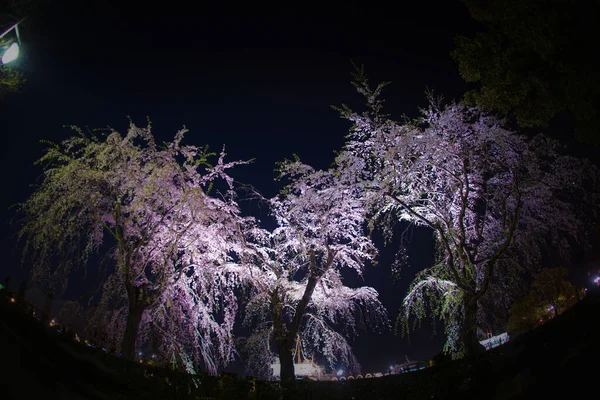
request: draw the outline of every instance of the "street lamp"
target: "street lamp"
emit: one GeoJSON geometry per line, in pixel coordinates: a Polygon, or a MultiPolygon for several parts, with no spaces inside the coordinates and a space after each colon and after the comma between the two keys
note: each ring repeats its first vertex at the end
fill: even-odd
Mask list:
{"type": "Polygon", "coordinates": [[[0,46],[7,47],[3,53],[1,58],[2,64],[6,64],[11,62],[18,58],[19,54],[20,47],[20,43],[19,24],[23,22],[26,18],[23,18],[3,32],[0,36],[0,39],[5,38],[3,37],[14,30],[16,37],[16,41],[12,40],[5,43],[0,42],[0,46]]]}

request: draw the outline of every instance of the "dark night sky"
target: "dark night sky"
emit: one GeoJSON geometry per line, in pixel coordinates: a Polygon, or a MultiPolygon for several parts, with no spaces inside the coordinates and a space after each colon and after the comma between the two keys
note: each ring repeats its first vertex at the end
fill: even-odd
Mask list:
{"type": "MultiPolygon", "coordinates": [[[[460,97],[465,88],[449,55],[454,34],[473,32],[476,26],[459,0],[442,2],[422,1],[404,7],[400,1],[388,6],[326,2],[312,6],[304,2],[276,6],[219,2],[219,6],[195,2],[193,7],[177,2],[144,3],[99,1],[57,2],[38,11],[39,16],[29,19],[22,29],[23,57],[15,66],[25,74],[29,82],[21,93],[9,95],[0,106],[0,125],[3,133],[2,168],[5,188],[0,204],[5,222],[12,214],[7,207],[26,198],[41,170],[31,165],[42,153],[40,139],[59,140],[70,134],[62,125],[76,125],[97,128],[109,126],[125,132],[129,116],[140,125],[150,116],[156,137],[168,139],[184,124],[189,128],[188,143],[207,144],[216,151],[225,143],[230,159],[257,159],[252,165],[241,167],[233,174],[239,181],[252,184],[269,196],[279,189],[273,181],[274,162],[297,153],[306,162],[323,169],[333,161],[333,151],[342,147],[349,126],[329,106],[347,103],[358,108],[362,101],[350,85],[351,61],[364,65],[373,82],[388,80],[393,82],[386,94],[388,109],[394,116],[414,115],[426,102],[424,93],[427,87],[450,98],[460,97]]],[[[392,362],[403,362],[406,356],[416,360],[429,358],[440,351],[443,337],[431,338],[429,326],[413,336],[412,343],[392,333],[361,335],[354,344],[364,372],[383,370],[392,362]]],[[[393,320],[412,275],[431,259],[431,241],[426,232],[415,232],[411,251],[413,267],[405,271],[400,282],[393,283],[386,265],[389,255],[367,273],[365,282],[378,288],[393,320]]],[[[2,224],[3,275],[12,274],[11,288],[15,291],[26,270],[19,269],[13,226],[2,224]]]]}

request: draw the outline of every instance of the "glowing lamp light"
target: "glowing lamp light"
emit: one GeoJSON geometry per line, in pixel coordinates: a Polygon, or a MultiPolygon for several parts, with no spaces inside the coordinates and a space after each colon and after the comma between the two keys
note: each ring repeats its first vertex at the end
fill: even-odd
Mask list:
{"type": "Polygon", "coordinates": [[[10,300],[11,303],[15,303],[16,301],[14,297],[11,297],[10,300]]]}
{"type": "Polygon", "coordinates": [[[15,42],[5,51],[2,57],[2,63],[5,64],[9,63],[13,61],[18,58],[19,54],[19,47],[18,43],[15,42]]]}
{"type": "Polygon", "coordinates": [[[600,276],[596,277],[593,281],[595,283],[599,285],[600,285],[600,276]]]}
{"type": "Polygon", "coordinates": [[[19,24],[23,22],[27,17],[25,17],[7,29],[0,33],[0,39],[12,32],[13,32],[16,37],[16,41],[11,44],[4,52],[1,59],[2,63],[6,64],[11,62],[18,58],[19,54],[19,47],[20,39],[19,28],[19,24]]]}
{"type": "Polygon", "coordinates": [[[344,371],[341,369],[337,371],[337,376],[339,376],[343,375],[344,371]]]}

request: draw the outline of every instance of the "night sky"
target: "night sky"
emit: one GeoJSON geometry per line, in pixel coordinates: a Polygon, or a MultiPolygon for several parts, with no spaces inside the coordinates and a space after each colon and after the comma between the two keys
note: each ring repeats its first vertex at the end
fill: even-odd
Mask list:
{"type": "MultiPolygon", "coordinates": [[[[184,125],[190,129],[185,142],[192,144],[207,144],[217,152],[224,143],[230,160],[255,158],[255,162],[231,173],[239,182],[251,184],[270,197],[280,188],[274,180],[274,163],[297,153],[302,160],[318,168],[326,168],[334,159],[333,151],[342,148],[349,126],[330,106],[345,103],[357,108],[363,103],[350,84],[352,63],[363,64],[372,82],[393,81],[386,93],[388,111],[395,117],[413,116],[426,104],[425,89],[457,99],[466,89],[450,56],[454,34],[471,33],[478,27],[459,0],[443,2],[421,1],[407,7],[396,1],[389,6],[346,2],[296,3],[275,6],[250,3],[242,6],[220,2],[218,6],[195,1],[191,7],[178,2],[145,3],[100,1],[56,2],[39,10],[22,28],[22,58],[14,65],[29,79],[22,92],[8,95],[0,106],[3,184],[0,208],[2,212],[2,275],[11,274],[11,289],[15,291],[28,270],[19,266],[19,253],[9,219],[14,215],[9,206],[26,199],[41,170],[33,164],[44,148],[39,139],[58,141],[71,134],[63,125],[76,125],[92,129],[110,126],[125,133],[129,116],[140,126],[150,117],[154,135],[167,141],[184,125]]],[[[442,332],[432,339],[431,326],[425,326],[408,340],[392,334],[363,334],[353,343],[364,372],[384,371],[391,363],[431,358],[442,349],[442,332]]],[[[384,248],[379,265],[368,270],[365,283],[378,289],[393,321],[413,274],[432,261],[432,242],[427,230],[414,230],[410,250],[412,267],[404,271],[400,281],[393,282],[388,267],[392,249],[384,248]]]]}

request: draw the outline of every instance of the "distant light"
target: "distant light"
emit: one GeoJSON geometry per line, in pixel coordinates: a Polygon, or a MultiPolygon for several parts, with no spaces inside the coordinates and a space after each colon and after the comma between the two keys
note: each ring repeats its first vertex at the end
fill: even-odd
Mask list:
{"type": "Polygon", "coordinates": [[[548,311],[552,311],[554,308],[554,306],[552,306],[548,308],[548,311]]]}
{"type": "Polygon", "coordinates": [[[594,283],[599,284],[600,284],[600,276],[599,276],[594,279],[594,283]]]}
{"type": "Polygon", "coordinates": [[[2,63],[5,64],[9,63],[13,61],[18,58],[19,54],[19,47],[18,43],[15,42],[5,51],[2,57],[2,63]]]}
{"type": "Polygon", "coordinates": [[[337,371],[337,376],[339,376],[343,375],[344,371],[341,369],[337,371]]]}
{"type": "Polygon", "coordinates": [[[141,356],[142,354],[141,350],[138,354],[139,355],[141,356]]]}
{"type": "Polygon", "coordinates": [[[15,303],[15,301],[16,301],[14,297],[11,297],[10,300],[11,303],[15,303]]]}

